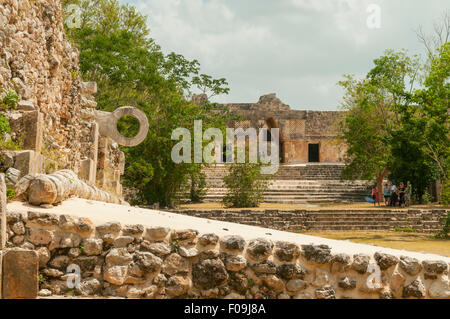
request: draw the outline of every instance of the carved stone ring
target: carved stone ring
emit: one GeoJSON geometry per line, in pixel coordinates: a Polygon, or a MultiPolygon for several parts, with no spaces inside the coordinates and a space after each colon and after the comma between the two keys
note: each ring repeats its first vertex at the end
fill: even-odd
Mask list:
{"type": "Polygon", "coordinates": [[[113,113],[95,110],[95,116],[96,120],[99,125],[99,131],[100,135],[107,136],[109,137],[119,144],[125,146],[135,146],[143,142],[147,135],[149,129],[149,125],[148,120],[146,114],[142,111],[134,107],[130,106],[124,106],[117,109],[113,113]],[[117,129],[117,123],[123,116],[131,116],[135,118],[139,121],[140,126],[139,131],[136,136],[130,138],[122,135],[117,129]]]}

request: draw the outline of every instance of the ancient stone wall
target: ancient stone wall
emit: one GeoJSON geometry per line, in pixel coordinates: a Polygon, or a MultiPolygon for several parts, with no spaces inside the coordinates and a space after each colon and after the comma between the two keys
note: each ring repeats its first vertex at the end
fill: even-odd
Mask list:
{"type": "MultiPolygon", "coordinates": [[[[111,296],[133,298],[311,298],[327,299],[338,298],[450,298],[449,266],[446,260],[418,260],[405,254],[397,256],[380,252],[370,255],[358,250],[349,255],[345,253],[334,253],[328,245],[300,245],[294,242],[272,241],[266,238],[257,238],[247,241],[235,234],[220,237],[212,233],[201,234],[193,229],[171,229],[164,227],[145,227],[141,225],[123,225],[113,222],[95,225],[87,218],[31,212],[25,214],[12,212],[8,214],[8,248],[4,252],[4,262],[10,265],[18,258],[39,270],[39,275],[29,272],[27,286],[34,291],[39,277],[39,294],[43,296],[58,295],[111,296]],[[14,247],[36,252],[38,257],[30,253],[23,254],[14,247]],[[80,277],[73,277],[77,266],[80,270],[80,277]],[[379,276],[372,274],[376,268],[379,276]]],[[[12,267],[4,277],[3,286],[7,285],[19,275],[12,267]]]]}
{"type": "MultiPolygon", "coordinates": [[[[81,85],[78,74],[78,53],[65,38],[60,0],[35,1],[3,0],[0,9],[2,27],[0,33],[0,37],[2,44],[0,48],[1,65],[0,72],[0,86],[7,91],[15,90],[27,104],[26,110],[20,106],[18,114],[9,114],[9,119],[29,115],[19,111],[24,111],[42,114],[45,124],[42,128],[44,132],[42,143],[28,144],[35,152],[41,152],[41,147],[46,152],[56,151],[62,157],[57,160],[64,166],[72,164],[76,170],[83,157],[88,155],[89,146],[79,142],[90,134],[90,123],[81,121],[81,109],[89,105],[82,105],[81,90],[81,85]]],[[[23,127],[24,134],[28,134],[27,127],[23,127]]],[[[16,134],[20,134],[22,130],[14,130],[16,134]]]]}
{"type": "Polygon", "coordinates": [[[117,144],[108,137],[99,134],[99,126],[95,119],[96,102],[94,96],[97,90],[96,82],[81,82],[78,65],[79,53],[66,38],[64,29],[62,8],[59,0],[0,0],[0,88],[6,91],[0,93],[1,100],[7,92],[15,91],[21,98],[17,110],[0,110],[10,123],[11,133],[0,137],[5,140],[9,139],[20,145],[19,150],[1,151],[0,162],[0,172],[12,167],[19,170],[21,176],[40,173],[51,173],[59,169],[71,169],[80,177],[91,184],[96,185],[116,195],[121,196],[120,176],[123,172],[124,156],[117,144]]]}
{"type": "Polygon", "coordinates": [[[411,229],[418,232],[431,233],[441,232],[443,223],[449,211],[444,209],[426,210],[411,209],[407,210],[335,210],[331,211],[323,210],[250,210],[246,209],[238,210],[187,210],[180,209],[172,211],[174,212],[191,216],[236,223],[270,228],[285,231],[326,230],[382,230],[411,229]]]}

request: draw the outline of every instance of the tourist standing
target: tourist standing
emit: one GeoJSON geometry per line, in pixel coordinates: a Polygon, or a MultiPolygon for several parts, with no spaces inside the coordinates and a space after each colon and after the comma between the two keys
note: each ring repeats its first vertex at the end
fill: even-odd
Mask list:
{"type": "Polygon", "coordinates": [[[405,204],[408,208],[410,206],[411,200],[412,190],[412,186],[410,182],[411,181],[407,181],[407,184],[405,192],[405,204]]]}
{"type": "Polygon", "coordinates": [[[380,204],[379,200],[378,191],[377,185],[374,185],[372,189],[372,198],[374,201],[374,207],[378,201],[378,204],[380,204]]]}
{"type": "Polygon", "coordinates": [[[383,191],[385,206],[388,206],[389,205],[390,195],[390,191],[388,183],[385,183],[383,191]]]}
{"type": "Polygon", "coordinates": [[[398,196],[397,191],[398,191],[396,186],[395,185],[393,181],[390,188],[391,197],[390,198],[390,206],[396,207],[394,206],[397,204],[398,196]]]}
{"type": "Polygon", "coordinates": [[[399,206],[402,208],[406,207],[405,206],[405,198],[406,190],[405,185],[401,181],[399,188],[399,206]]]}
{"type": "Polygon", "coordinates": [[[391,185],[389,190],[390,192],[390,206],[395,206],[397,198],[396,195],[396,190],[397,190],[394,182],[391,182],[391,185]]]}

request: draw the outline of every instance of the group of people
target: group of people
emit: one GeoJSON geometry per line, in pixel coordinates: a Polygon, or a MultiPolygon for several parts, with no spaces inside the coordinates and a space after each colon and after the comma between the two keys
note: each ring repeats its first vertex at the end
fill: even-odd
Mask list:
{"type": "MultiPolygon", "coordinates": [[[[384,202],[386,206],[399,207],[405,207],[410,206],[411,200],[412,190],[412,186],[409,181],[405,184],[401,182],[398,188],[394,182],[386,183],[384,184],[383,193],[384,198],[384,202]]],[[[376,184],[372,189],[372,197],[374,201],[374,206],[377,202],[380,206],[380,201],[376,184]]]]}

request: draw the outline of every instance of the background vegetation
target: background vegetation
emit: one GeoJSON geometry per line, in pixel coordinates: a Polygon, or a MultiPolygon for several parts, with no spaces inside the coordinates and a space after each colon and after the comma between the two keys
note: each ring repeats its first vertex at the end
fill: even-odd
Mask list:
{"type": "MultiPolygon", "coordinates": [[[[214,95],[228,93],[227,82],[224,78],[216,79],[208,75],[200,73],[200,66],[197,60],[190,61],[176,53],[164,54],[161,49],[149,35],[150,31],[146,24],[146,17],[142,15],[132,5],[120,5],[117,0],[66,0],[63,5],[76,4],[82,8],[81,28],[68,28],[67,32],[74,45],[80,49],[80,69],[82,79],[86,81],[96,81],[98,85],[97,101],[99,109],[109,111],[125,105],[135,106],[144,111],[148,116],[150,127],[146,140],[137,147],[130,148],[122,147],[126,157],[126,168],[122,183],[135,191],[133,204],[149,204],[158,203],[162,206],[172,206],[177,199],[180,192],[184,187],[197,186],[196,182],[189,185],[189,176],[197,176],[201,169],[201,164],[175,164],[171,158],[171,150],[176,141],[171,141],[171,132],[178,127],[192,129],[194,120],[203,120],[203,129],[210,127],[225,128],[224,124],[232,115],[225,109],[219,109],[212,103],[197,105],[191,102],[193,91],[205,93],[209,98],[214,95]]],[[[139,127],[133,119],[122,119],[119,124],[119,129],[125,136],[133,136],[139,127]]],[[[192,192],[195,198],[197,188],[192,192]]]]}
{"type": "Polygon", "coordinates": [[[348,145],[348,150],[344,159],[347,165],[342,176],[347,179],[364,179],[376,182],[382,195],[382,182],[386,177],[398,183],[412,181],[414,196],[422,203],[428,196],[426,191],[432,182],[438,179],[444,181],[443,201],[449,202],[446,194],[450,191],[448,178],[450,147],[450,135],[448,118],[450,83],[450,45],[448,41],[450,34],[450,16],[445,13],[442,20],[435,29],[437,34],[427,37],[420,30],[417,34],[427,49],[426,62],[421,62],[418,56],[409,56],[405,50],[397,52],[388,49],[384,55],[374,60],[374,66],[363,79],[356,79],[348,74],[339,84],[346,90],[341,108],[347,112],[344,120],[340,122],[340,139],[348,145]]]}

